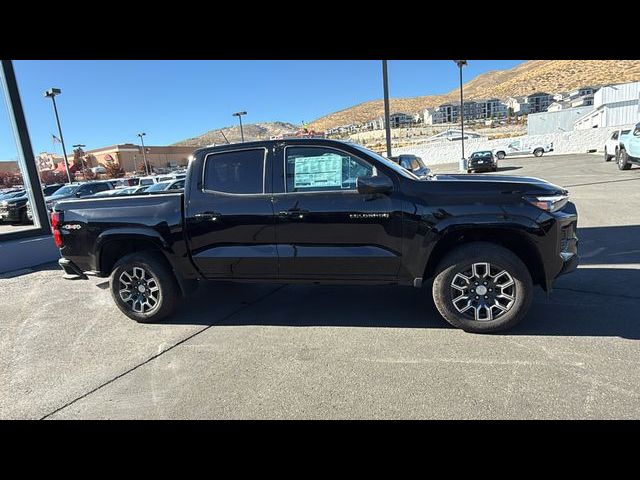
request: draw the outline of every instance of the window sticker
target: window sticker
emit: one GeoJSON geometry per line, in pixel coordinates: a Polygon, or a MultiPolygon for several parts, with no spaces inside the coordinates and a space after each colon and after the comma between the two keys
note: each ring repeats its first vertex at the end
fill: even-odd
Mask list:
{"type": "Polygon", "coordinates": [[[307,157],[298,157],[294,159],[294,188],[342,187],[342,163],[343,157],[336,154],[326,154],[321,156],[307,157]]]}

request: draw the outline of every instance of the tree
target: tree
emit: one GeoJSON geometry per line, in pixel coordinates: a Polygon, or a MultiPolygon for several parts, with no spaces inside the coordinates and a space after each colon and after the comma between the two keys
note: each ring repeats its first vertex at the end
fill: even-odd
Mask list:
{"type": "Polygon", "coordinates": [[[141,175],[146,175],[147,173],[144,162],[141,162],[138,166],[136,170],[137,173],[141,175]]]}
{"type": "Polygon", "coordinates": [[[125,172],[119,163],[117,163],[111,159],[106,162],[104,166],[106,171],[106,175],[110,178],[120,178],[124,176],[125,172]]]}
{"type": "Polygon", "coordinates": [[[8,188],[13,187],[19,185],[23,185],[23,181],[21,173],[4,172],[0,172],[0,188],[8,188]]]}
{"type": "Polygon", "coordinates": [[[39,177],[40,175],[40,180],[42,184],[47,185],[59,183],[66,183],[67,177],[65,173],[55,170],[46,170],[40,172],[39,177]]]}

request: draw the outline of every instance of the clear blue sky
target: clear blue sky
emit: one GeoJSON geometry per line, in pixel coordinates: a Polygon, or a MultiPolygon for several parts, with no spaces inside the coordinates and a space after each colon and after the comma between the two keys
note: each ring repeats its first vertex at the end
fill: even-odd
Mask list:
{"type": "MultiPolygon", "coordinates": [[[[309,122],[321,116],[365,101],[382,98],[381,61],[99,61],[15,61],[14,65],[33,147],[35,153],[52,150],[51,133],[58,135],[50,101],[41,95],[49,87],[61,87],[62,93],[57,100],[67,151],[76,143],[86,144],[88,149],[119,143],[137,143],[136,132],[146,131],[145,143],[149,145],[166,145],[217,128],[237,124],[237,119],[231,116],[233,111],[246,110],[249,114],[242,120],[247,123],[266,121],[309,122]]],[[[458,69],[450,60],[413,61],[400,60],[389,62],[390,97],[402,97],[446,93],[458,86],[458,69]]],[[[472,60],[464,71],[465,81],[490,70],[511,68],[523,61],[472,60]]],[[[0,160],[16,157],[13,138],[6,122],[6,112],[0,111],[0,160]]]]}

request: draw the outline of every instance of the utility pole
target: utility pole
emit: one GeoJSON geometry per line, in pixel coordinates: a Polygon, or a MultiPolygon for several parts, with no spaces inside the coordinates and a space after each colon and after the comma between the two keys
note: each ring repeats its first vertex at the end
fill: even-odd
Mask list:
{"type": "Polygon", "coordinates": [[[146,175],[150,175],[149,168],[146,157],[146,153],[144,143],[143,137],[147,134],[143,132],[142,133],[138,133],[137,135],[140,139],[142,147],[143,159],[143,160],[145,167],[146,175]]]}
{"type": "Polygon", "coordinates": [[[55,96],[61,94],[61,89],[57,88],[51,88],[43,93],[45,97],[51,98],[53,105],[54,111],[63,152],[63,159],[65,166],[68,178],[68,182],[72,184],[72,179],[68,163],[65,145],[58,113],[55,98],[55,96]]]}
{"type": "Polygon", "coordinates": [[[241,140],[243,144],[244,142],[243,128],[242,121],[242,116],[247,114],[247,112],[246,111],[243,111],[239,112],[233,113],[233,116],[237,116],[239,118],[239,122],[241,135],[241,140]]]}
{"type": "Polygon", "coordinates": [[[459,162],[459,172],[466,172],[465,158],[464,151],[464,117],[463,94],[463,77],[462,72],[463,66],[467,65],[467,60],[453,60],[458,65],[459,69],[460,87],[460,108],[461,130],[461,138],[462,154],[461,158],[459,162]]]}
{"type": "Polygon", "coordinates": [[[390,117],[389,106],[388,78],[387,65],[387,60],[382,60],[383,81],[384,99],[384,119],[386,142],[387,157],[390,158],[391,156],[391,130],[389,118],[390,117]]]}

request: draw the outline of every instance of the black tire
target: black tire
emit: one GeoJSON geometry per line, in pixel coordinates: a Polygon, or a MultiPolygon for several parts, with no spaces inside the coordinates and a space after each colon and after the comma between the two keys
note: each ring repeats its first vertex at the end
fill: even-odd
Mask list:
{"type": "MultiPolygon", "coordinates": [[[[438,266],[432,288],[433,299],[437,309],[447,322],[468,332],[489,333],[508,329],[516,325],[525,317],[533,299],[533,284],[530,272],[518,256],[509,250],[496,244],[485,242],[472,242],[458,247],[445,256],[438,266]],[[487,286],[481,284],[476,287],[473,279],[467,282],[467,292],[472,297],[479,292],[471,289],[485,289],[477,297],[486,294],[492,304],[491,308],[480,304],[483,300],[467,299],[465,293],[451,285],[455,281],[459,284],[458,273],[472,279],[465,272],[472,272],[473,264],[490,263],[488,282],[487,286]],[[498,287],[502,295],[513,296],[513,300],[491,298],[498,293],[498,287]],[[462,314],[454,303],[454,298],[463,298],[458,303],[459,307],[471,309],[462,314]],[[453,297],[454,291],[461,294],[457,297],[453,297]],[[507,310],[502,312],[496,303],[507,310]],[[494,318],[493,312],[495,308],[497,313],[494,318]],[[467,304],[460,304],[466,300],[467,304]],[[479,315],[478,311],[485,311],[479,315]],[[512,287],[508,284],[513,281],[512,287]],[[490,272],[494,272],[493,278],[490,272]]],[[[475,272],[479,273],[487,267],[478,267],[475,272]]]]}
{"type": "Polygon", "coordinates": [[[611,160],[612,156],[610,155],[608,155],[606,147],[605,146],[604,153],[604,160],[605,162],[609,162],[611,160]]]}
{"type": "Polygon", "coordinates": [[[140,323],[153,323],[158,322],[170,315],[176,308],[180,298],[180,289],[173,272],[166,260],[160,253],[150,251],[131,253],[121,258],[115,265],[110,277],[110,288],[113,299],[120,310],[130,318],[140,323]],[[125,301],[128,291],[123,289],[124,293],[120,295],[121,287],[126,287],[126,283],[131,283],[131,300],[125,301]],[[139,284],[145,288],[146,295],[137,290],[139,284]],[[139,270],[132,269],[143,269],[145,275],[141,275],[139,270]],[[138,280],[142,276],[145,280],[138,280]],[[158,290],[152,290],[157,286],[158,290]],[[127,275],[122,276],[125,271],[127,275]],[[154,297],[154,292],[158,292],[154,297]],[[135,276],[131,274],[135,272],[135,276]]]}
{"type": "Polygon", "coordinates": [[[618,167],[621,170],[628,170],[631,168],[631,164],[628,159],[628,155],[625,149],[619,149],[617,153],[617,157],[616,159],[618,167]]]}
{"type": "Polygon", "coordinates": [[[497,164],[496,166],[492,167],[492,171],[495,172],[499,171],[498,170],[497,164]]]}
{"type": "Polygon", "coordinates": [[[472,169],[467,169],[467,173],[469,174],[474,172],[473,171],[472,169]]]}
{"type": "Polygon", "coordinates": [[[501,151],[496,153],[496,157],[500,160],[504,159],[506,155],[505,152],[504,152],[501,151]]]}
{"type": "Polygon", "coordinates": [[[541,148],[536,148],[533,153],[535,157],[540,157],[544,154],[544,150],[541,148]]]}

